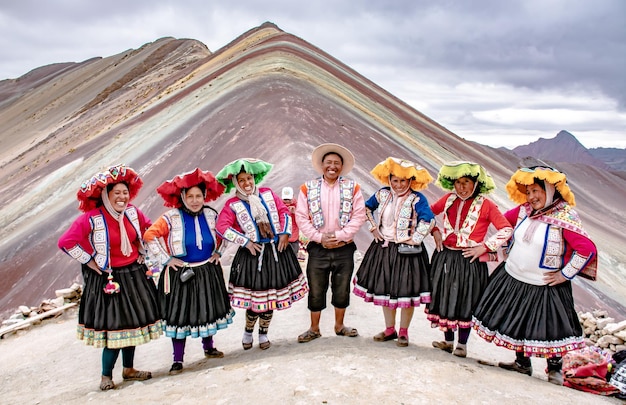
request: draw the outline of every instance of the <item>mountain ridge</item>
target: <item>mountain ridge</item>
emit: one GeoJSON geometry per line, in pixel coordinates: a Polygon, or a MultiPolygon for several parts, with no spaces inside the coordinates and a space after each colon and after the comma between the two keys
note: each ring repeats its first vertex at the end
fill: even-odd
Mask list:
{"type": "MultiPolygon", "coordinates": [[[[154,189],[166,179],[197,166],[216,172],[223,164],[242,156],[259,157],[276,165],[264,183],[275,189],[288,185],[296,188],[305,180],[316,176],[310,164],[310,151],[321,142],[339,142],[352,150],[358,161],[350,176],[360,182],[367,196],[379,187],[368,171],[389,155],[418,161],[434,176],[445,161],[472,160],[483,164],[495,179],[498,189],[491,197],[503,210],[512,207],[503,188],[519,160],[513,153],[464,140],[320,49],[268,22],[248,31],[214,52],[197,40],[166,37],[116,55],[45,69],[37,81],[0,81],[0,94],[20,94],[0,104],[0,305],[0,314],[23,304],[29,305],[80,278],[78,265],[56,248],[56,239],[78,214],[75,194],[82,180],[105,167],[123,161],[138,170],[145,184],[134,202],[153,219],[165,210],[154,189]]],[[[601,250],[600,280],[592,287],[582,280],[575,287],[582,306],[603,304],[593,289],[616,301],[608,304],[624,314],[626,287],[621,283],[626,254],[613,247],[626,225],[622,205],[626,180],[603,169],[581,170],[582,165],[559,163],[567,172],[585,225],[601,250]]],[[[423,192],[432,203],[444,193],[432,184],[423,192]]],[[[371,237],[364,229],[356,237],[358,249],[365,250],[371,237]]],[[[211,204],[220,209],[226,196],[211,204]]],[[[432,240],[426,244],[432,251],[432,240]]]]}

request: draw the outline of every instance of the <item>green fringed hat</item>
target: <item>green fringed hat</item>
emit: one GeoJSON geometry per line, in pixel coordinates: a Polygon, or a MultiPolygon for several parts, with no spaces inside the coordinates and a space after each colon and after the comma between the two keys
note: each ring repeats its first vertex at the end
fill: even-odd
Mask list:
{"type": "Polygon", "coordinates": [[[215,177],[219,182],[225,186],[225,193],[229,193],[235,186],[233,180],[238,174],[243,172],[251,174],[254,176],[255,184],[258,185],[265,178],[272,168],[274,166],[267,162],[257,159],[249,158],[242,158],[229,163],[220,170],[215,177]]]}
{"type": "Polygon", "coordinates": [[[479,193],[483,194],[487,194],[496,189],[493,179],[486,171],[483,167],[476,163],[464,161],[455,161],[444,164],[440,170],[435,184],[446,190],[454,191],[454,181],[462,177],[470,177],[477,178],[479,193]]]}

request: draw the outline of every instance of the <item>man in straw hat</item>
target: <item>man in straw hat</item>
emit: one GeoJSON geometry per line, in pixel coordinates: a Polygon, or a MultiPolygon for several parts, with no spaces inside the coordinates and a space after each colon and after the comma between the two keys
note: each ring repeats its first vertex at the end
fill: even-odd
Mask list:
{"type": "Polygon", "coordinates": [[[346,308],[349,306],[350,292],[350,283],[354,267],[353,255],[356,248],[353,238],[366,219],[364,200],[359,186],[355,181],[342,176],[353,168],[355,160],[351,152],[343,146],[331,143],[319,145],[312,153],[312,162],[314,169],[322,176],[307,182],[301,186],[296,209],[296,220],[301,231],[310,241],[307,247],[308,254],[307,275],[309,283],[308,307],[310,311],[311,323],[310,328],[297,337],[300,343],[308,342],[321,336],[319,324],[322,310],[326,308],[326,295],[330,282],[332,293],[332,304],[335,309],[335,323],[334,327],[336,335],[354,337],[358,336],[357,329],[343,325],[346,308]]]}

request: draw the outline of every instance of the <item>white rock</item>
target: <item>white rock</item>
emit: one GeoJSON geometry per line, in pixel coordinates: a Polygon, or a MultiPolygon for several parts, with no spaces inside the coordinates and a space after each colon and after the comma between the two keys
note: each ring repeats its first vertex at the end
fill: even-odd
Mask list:
{"type": "Polygon", "coordinates": [[[626,350],[626,345],[616,345],[616,352],[623,351],[621,350],[626,350]]]}
{"type": "Polygon", "coordinates": [[[598,319],[596,324],[598,329],[604,329],[607,325],[615,322],[615,319],[610,317],[606,318],[598,319]]]}
{"type": "Polygon", "coordinates": [[[57,297],[61,297],[65,299],[71,299],[77,297],[78,295],[77,291],[70,288],[66,288],[64,289],[60,289],[55,291],[56,298],[57,297]]]}
{"type": "Polygon", "coordinates": [[[622,331],[617,332],[613,334],[614,336],[618,337],[623,340],[626,341],[626,330],[622,330],[622,331]]]}
{"type": "Polygon", "coordinates": [[[578,314],[579,318],[584,321],[592,317],[592,314],[589,312],[582,312],[578,314]]]}
{"type": "Polygon", "coordinates": [[[594,310],[592,313],[595,318],[601,318],[608,317],[608,311],[604,310],[594,310]]]}
{"type": "Polygon", "coordinates": [[[27,306],[23,305],[18,307],[19,313],[20,313],[24,316],[29,316],[29,315],[31,312],[31,308],[27,306]]]}
{"type": "Polygon", "coordinates": [[[610,344],[616,345],[621,344],[625,341],[615,336],[611,335],[606,335],[597,340],[597,346],[602,347],[600,348],[605,348],[609,347],[610,344]]]}
{"type": "Polygon", "coordinates": [[[610,334],[614,334],[617,332],[626,330],[626,320],[620,322],[607,324],[605,327],[610,334]]]}
{"type": "Polygon", "coordinates": [[[583,327],[586,328],[591,328],[596,329],[597,322],[595,318],[587,318],[583,323],[583,327]]]}

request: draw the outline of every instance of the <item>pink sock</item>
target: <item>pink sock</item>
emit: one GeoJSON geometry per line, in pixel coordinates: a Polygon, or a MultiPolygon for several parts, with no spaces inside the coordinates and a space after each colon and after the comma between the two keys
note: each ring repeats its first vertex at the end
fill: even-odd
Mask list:
{"type": "Polygon", "coordinates": [[[400,328],[399,331],[399,336],[407,337],[408,339],[408,328],[400,328]]]}
{"type": "Polygon", "coordinates": [[[391,326],[392,327],[387,327],[384,332],[385,335],[388,336],[393,334],[394,332],[395,334],[395,327],[391,326]]]}

